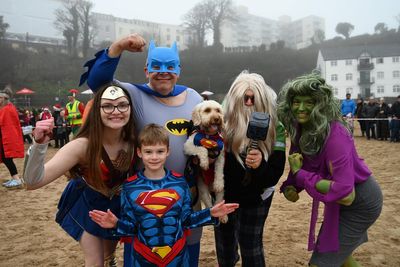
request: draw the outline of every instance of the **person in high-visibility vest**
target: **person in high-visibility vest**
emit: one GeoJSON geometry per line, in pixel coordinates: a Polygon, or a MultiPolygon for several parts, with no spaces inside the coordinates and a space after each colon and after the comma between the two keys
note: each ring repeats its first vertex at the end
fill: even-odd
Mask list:
{"type": "Polygon", "coordinates": [[[71,130],[74,136],[76,135],[80,128],[82,124],[82,116],[84,112],[85,107],[83,103],[77,100],[76,99],[76,93],[71,91],[68,95],[69,102],[66,105],[65,112],[65,116],[69,123],[71,127],[71,130]]]}

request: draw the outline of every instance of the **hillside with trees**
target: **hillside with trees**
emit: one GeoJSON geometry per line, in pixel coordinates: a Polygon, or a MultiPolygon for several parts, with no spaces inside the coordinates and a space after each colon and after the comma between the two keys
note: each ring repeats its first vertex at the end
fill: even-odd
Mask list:
{"type": "MultiPolygon", "coordinates": [[[[283,84],[288,80],[302,74],[312,71],[316,65],[318,51],[322,47],[332,47],[375,44],[400,44],[400,32],[394,29],[390,30],[382,22],[374,28],[376,34],[369,34],[351,37],[349,33],[341,33],[346,38],[338,37],[323,41],[323,33],[320,33],[321,37],[309,47],[299,50],[295,50],[285,47],[284,41],[278,41],[270,46],[268,50],[265,45],[248,49],[239,49],[224,53],[220,46],[193,46],[186,50],[180,52],[182,69],[181,76],[179,83],[189,85],[199,91],[210,90],[217,93],[219,99],[229,90],[229,86],[237,75],[244,69],[261,74],[269,85],[278,92],[283,84]]],[[[59,47],[35,43],[20,42],[16,48],[15,42],[0,39],[0,87],[10,84],[15,91],[25,86],[38,92],[33,99],[33,105],[39,105],[47,100],[53,103],[56,96],[64,100],[69,89],[77,88],[80,76],[85,70],[82,65],[88,60],[92,58],[96,51],[92,48],[80,47],[84,53],[77,53],[78,46],[73,45],[66,47],[59,47]]],[[[121,59],[116,78],[123,81],[146,82],[143,70],[146,53],[132,54],[125,52],[121,59]]],[[[1,20],[1,32],[3,37],[8,25],[1,20]]],[[[80,90],[86,90],[88,86],[84,85],[80,90]]],[[[72,38],[70,43],[74,43],[72,38]]]]}

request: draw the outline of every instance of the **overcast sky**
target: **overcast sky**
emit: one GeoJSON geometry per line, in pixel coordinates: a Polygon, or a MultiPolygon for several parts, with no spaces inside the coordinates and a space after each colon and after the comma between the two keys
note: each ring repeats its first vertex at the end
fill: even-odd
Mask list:
{"type": "MultiPolygon", "coordinates": [[[[274,1],[266,0],[233,0],[237,4],[247,6],[250,14],[252,14],[276,20],[282,15],[289,15],[294,20],[310,15],[316,15],[325,18],[326,34],[326,38],[329,39],[337,35],[335,32],[336,25],[340,22],[348,22],[354,25],[355,29],[352,36],[368,33],[372,34],[377,23],[382,22],[386,23],[390,28],[397,28],[398,23],[395,18],[400,12],[400,0],[289,0],[278,0],[274,1]]],[[[147,1],[125,0],[93,0],[95,12],[110,14],[119,17],[141,19],[159,23],[178,24],[182,23],[182,16],[186,13],[197,3],[201,2],[201,0],[153,0],[147,1]]]]}

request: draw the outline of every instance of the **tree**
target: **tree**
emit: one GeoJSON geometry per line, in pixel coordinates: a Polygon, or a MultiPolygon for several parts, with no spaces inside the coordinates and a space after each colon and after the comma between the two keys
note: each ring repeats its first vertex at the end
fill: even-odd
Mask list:
{"type": "Polygon", "coordinates": [[[9,27],[9,24],[4,22],[3,21],[3,16],[0,16],[0,40],[4,39],[6,31],[9,27]]]}
{"type": "Polygon", "coordinates": [[[63,4],[63,8],[55,10],[56,18],[54,23],[56,28],[60,30],[65,38],[67,42],[67,46],[69,53],[72,57],[76,57],[78,54],[78,44],[81,39],[82,41],[82,52],[84,56],[86,56],[90,43],[93,38],[94,30],[93,24],[90,13],[93,7],[93,3],[85,0],[62,0],[63,4]]]}
{"type": "Polygon", "coordinates": [[[77,5],[78,7],[78,1],[70,0],[62,0],[64,9],[59,9],[55,10],[56,20],[54,23],[56,28],[60,30],[65,38],[66,38],[68,51],[71,56],[76,57],[77,55],[77,47],[80,30],[79,17],[78,10],[77,5]]]}
{"type": "Polygon", "coordinates": [[[349,38],[351,33],[354,29],[354,26],[352,24],[345,22],[341,22],[343,23],[338,23],[335,29],[335,30],[337,33],[342,35],[347,39],[349,38]]]}
{"type": "Polygon", "coordinates": [[[210,28],[210,24],[208,10],[206,7],[205,3],[198,3],[187,13],[184,16],[183,21],[184,19],[184,24],[190,32],[193,32],[195,37],[194,40],[194,45],[200,47],[204,47],[206,42],[205,41],[206,36],[207,32],[210,28]]]}
{"type": "Polygon", "coordinates": [[[91,18],[91,11],[93,7],[93,3],[88,1],[80,1],[80,5],[78,7],[80,18],[80,22],[82,30],[82,51],[83,57],[87,57],[88,52],[90,45],[90,44],[94,37],[95,26],[93,21],[91,18]]]}
{"type": "Polygon", "coordinates": [[[374,29],[375,33],[380,34],[384,33],[388,31],[388,28],[386,24],[381,22],[382,23],[377,23],[374,29]]]}
{"type": "Polygon", "coordinates": [[[207,12],[210,16],[210,26],[213,31],[213,45],[217,47],[222,47],[221,38],[221,27],[223,22],[230,21],[235,21],[235,12],[233,8],[233,4],[232,0],[205,0],[205,4],[208,11],[207,12]]]}

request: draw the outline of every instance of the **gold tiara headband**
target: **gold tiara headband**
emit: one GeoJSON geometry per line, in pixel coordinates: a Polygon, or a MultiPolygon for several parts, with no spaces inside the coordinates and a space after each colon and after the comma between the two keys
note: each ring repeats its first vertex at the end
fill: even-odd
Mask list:
{"type": "Polygon", "coordinates": [[[113,100],[117,99],[121,97],[126,97],[126,95],[124,91],[120,88],[115,86],[109,86],[103,93],[101,97],[102,99],[106,99],[113,100]]]}

